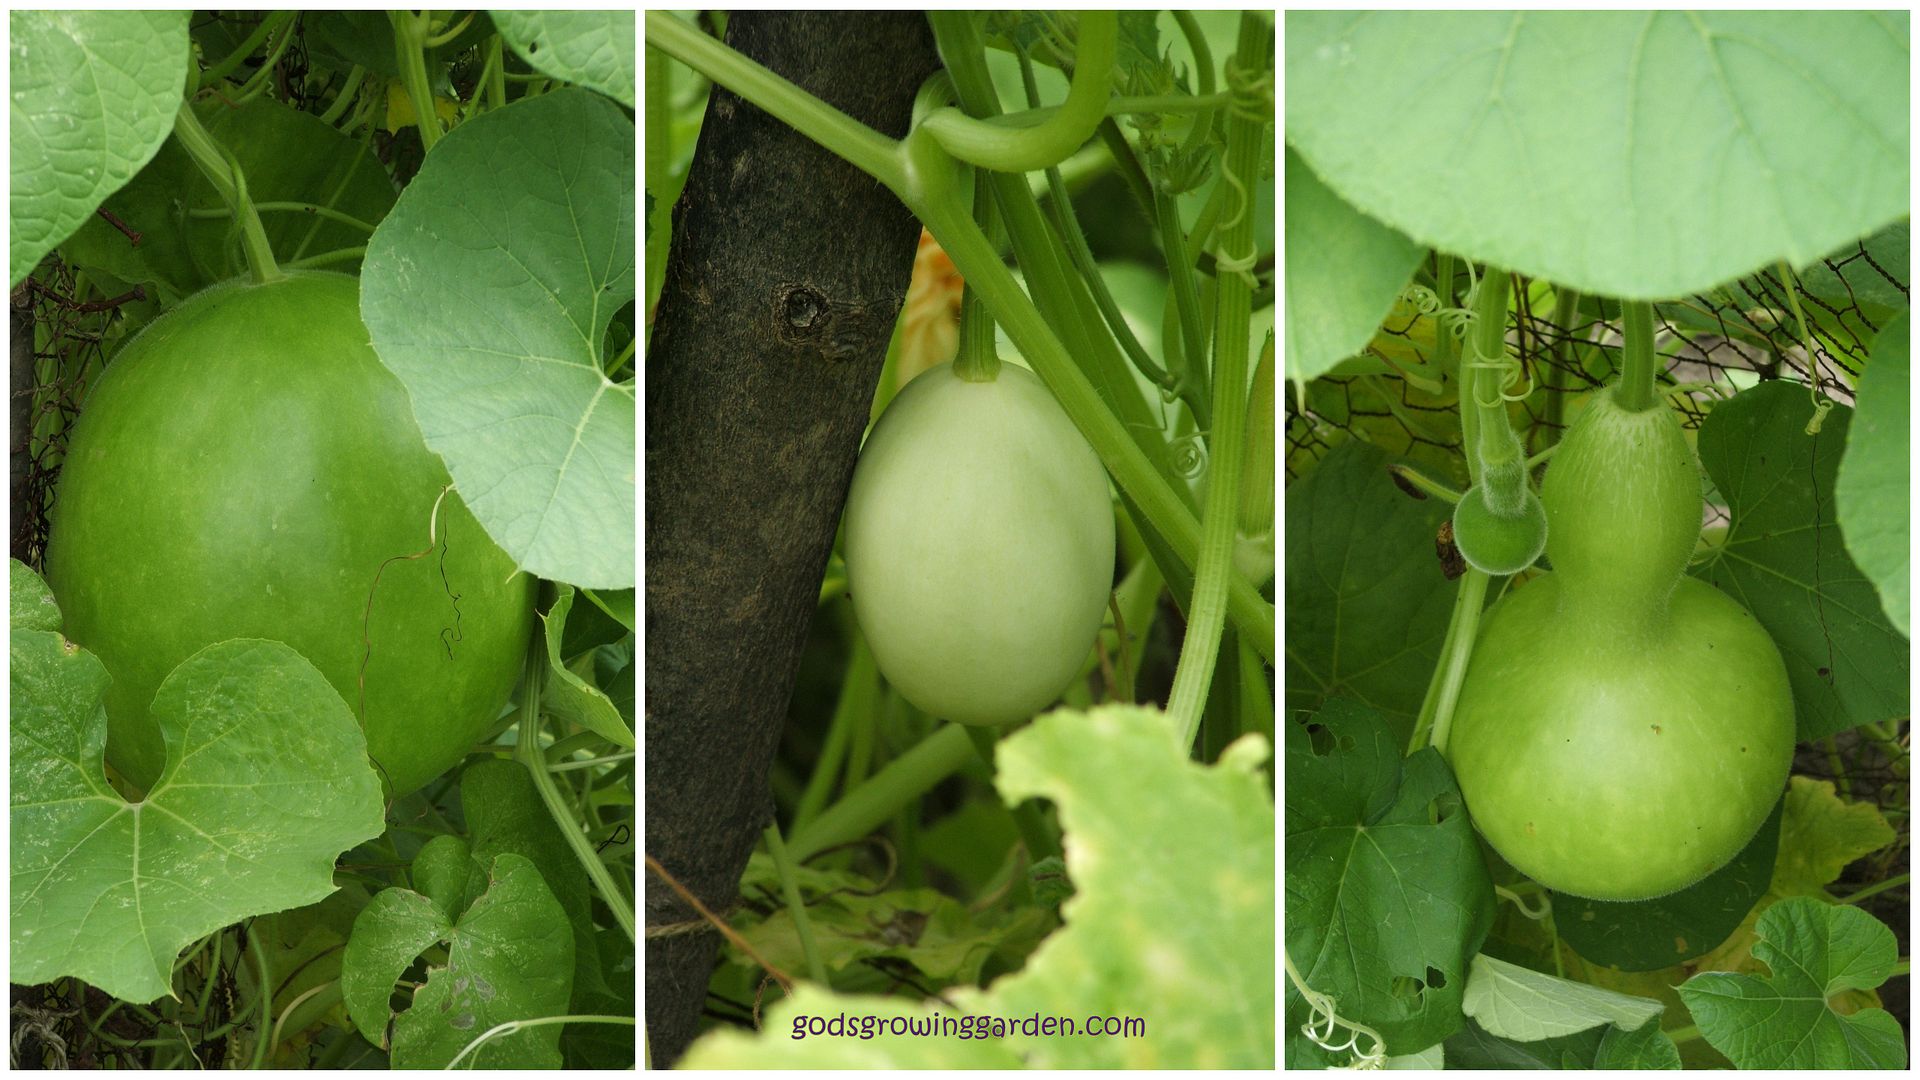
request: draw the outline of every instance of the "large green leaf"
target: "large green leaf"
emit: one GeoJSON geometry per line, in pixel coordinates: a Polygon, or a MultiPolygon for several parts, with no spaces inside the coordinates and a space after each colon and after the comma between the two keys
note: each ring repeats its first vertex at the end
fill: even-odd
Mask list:
{"type": "Polygon", "coordinates": [[[1286,153],[1286,371],[1289,379],[1306,383],[1362,349],[1374,335],[1425,252],[1401,234],[1360,213],[1327,188],[1290,147],[1286,153]]]}
{"type": "Polygon", "coordinates": [[[181,664],[160,686],[152,706],[167,747],[167,769],[143,802],[129,804],[107,784],[102,761],[108,731],[103,701],[109,674],[96,658],[49,631],[15,629],[10,640],[11,978],[26,985],[74,975],[127,1002],[145,1002],[170,994],[174,961],[183,946],[245,917],[313,903],[334,892],[333,862],[341,852],[384,831],[379,782],[367,760],[364,737],[345,703],[311,664],[279,642],[236,640],[209,646],[181,664]]]}
{"type": "MultiPolygon", "coordinates": [[[[1341,1015],[1378,1031],[1392,1054],[1423,1050],[1460,1030],[1469,964],[1490,928],[1494,902],[1491,880],[1454,778],[1438,752],[1430,747],[1403,759],[1404,736],[1387,725],[1377,711],[1341,698],[1308,719],[1289,721],[1286,734],[1287,950],[1307,986],[1336,1000],[1341,1015]]],[[[1289,1028],[1305,1020],[1296,998],[1289,1000],[1289,1028]]]]}
{"type": "Polygon", "coordinates": [[[1854,411],[1839,405],[1827,415],[1817,435],[1806,432],[1814,408],[1806,386],[1772,380],[1715,406],[1699,432],[1699,459],[1728,503],[1732,520],[1724,541],[1695,572],[1744,604],[1764,626],[1782,651],[1794,693],[1799,739],[1814,740],[1865,723],[1907,716],[1909,706],[1910,643],[1887,621],[1878,592],[1850,556],[1835,520],[1836,475],[1854,411]]]}
{"type": "MultiPolygon", "coordinates": [[[[573,930],[533,863],[517,855],[500,854],[490,864],[487,889],[456,919],[426,895],[402,888],[383,889],[357,917],[343,957],[341,987],[350,1016],[370,1042],[390,1047],[395,1068],[444,1068],[476,1038],[500,1023],[565,1015],[572,982],[573,930]],[[410,1006],[395,1018],[388,1000],[407,967],[424,951],[442,941],[447,944],[446,961],[429,967],[427,982],[412,992],[410,1006]],[[394,1027],[390,1045],[386,1034],[390,1021],[394,1027]]],[[[460,1061],[463,1068],[558,1068],[559,1025],[539,1025],[490,1039],[460,1061]]]]}
{"type": "Polygon", "coordinates": [[[1441,500],[1413,498],[1393,485],[1384,452],[1356,439],[1340,443],[1309,475],[1293,483],[1286,492],[1285,557],[1286,708],[1311,711],[1336,695],[1357,699],[1389,715],[1403,737],[1410,733],[1445,635],[1457,587],[1445,578],[1435,551],[1436,530],[1452,509],[1441,500]]]}
{"type": "Polygon", "coordinates": [[[1798,897],[1777,903],[1759,918],[1753,955],[1771,970],[1768,977],[1712,971],[1692,977],[1678,989],[1704,1037],[1742,1069],[1898,1069],[1907,1064],[1901,1026],[1888,1012],[1874,1007],[1842,1016],[1829,1002],[1844,991],[1877,987],[1893,974],[1899,954],[1892,930],[1857,908],[1798,897]]]}
{"type": "Polygon", "coordinates": [[[1597,294],[1661,300],[1708,288],[1779,260],[1798,267],[1909,212],[1909,15],[1904,11],[1624,11],[1290,12],[1286,20],[1287,138],[1327,184],[1363,212],[1427,244],[1597,294]]]}
{"type": "Polygon", "coordinates": [[[1904,313],[1888,324],[1874,342],[1873,355],[1859,383],[1857,406],[1837,480],[1837,515],[1849,553],[1877,588],[1886,617],[1903,633],[1910,636],[1910,479],[1911,475],[1910,320],[1904,313]]]}
{"type": "Polygon", "coordinates": [[[632,122],[607,98],[567,88],[517,102],[455,128],[435,148],[369,245],[362,272],[362,313],[379,356],[405,385],[428,446],[442,456],[467,505],[496,542],[530,573],[591,588],[626,588],[635,585],[635,491],[637,471],[634,384],[609,378],[604,339],[613,316],[634,297],[634,135],[632,122]]]}
{"type": "Polygon", "coordinates": [[[10,13],[10,288],[26,277],[43,256],[68,237],[151,158],[171,132],[183,90],[188,58],[187,11],[14,11],[10,13]]]}
{"type": "Polygon", "coordinates": [[[550,76],[605,93],[630,109],[635,107],[635,15],[633,11],[576,11],[518,10],[490,12],[492,21],[508,45],[535,69],[550,76]]]}

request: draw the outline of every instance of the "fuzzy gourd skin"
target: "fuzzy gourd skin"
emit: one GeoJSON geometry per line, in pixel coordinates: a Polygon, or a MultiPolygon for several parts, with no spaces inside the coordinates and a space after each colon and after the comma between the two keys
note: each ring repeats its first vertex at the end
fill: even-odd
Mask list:
{"type": "Polygon", "coordinates": [[[1447,750],[1475,825],[1514,868],[1551,890],[1611,902],[1649,899],[1688,887],[1729,861],[1751,839],[1778,799],[1790,766],[1795,727],[1791,688],[1778,650],[1761,625],[1737,602],[1684,572],[1699,532],[1702,503],[1697,465],[1674,415],[1663,404],[1641,411],[1623,410],[1610,390],[1597,395],[1558,449],[1542,486],[1553,572],[1513,590],[1487,614],[1458,699],[1447,750]]]}
{"type": "Polygon", "coordinates": [[[881,671],[908,701],[934,716],[971,725],[998,725],[1023,720],[1053,703],[1081,668],[1104,619],[1114,570],[1115,537],[1106,473],[1092,449],[1035,375],[1006,363],[991,382],[969,382],[946,363],[916,376],[889,404],[863,447],[846,504],[844,549],[851,603],[881,671]]]}
{"type": "Polygon", "coordinates": [[[1545,549],[1549,528],[1544,508],[1538,496],[1524,485],[1524,479],[1518,493],[1522,501],[1517,512],[1502,513],[1490,504],[1487,485],[1483,483],[1470,488],[1456,506],[1452,521],[1455,547],[1470,565],[1485,573],[1498,576],[1515,574],[1532,565],[1545,549]]]}

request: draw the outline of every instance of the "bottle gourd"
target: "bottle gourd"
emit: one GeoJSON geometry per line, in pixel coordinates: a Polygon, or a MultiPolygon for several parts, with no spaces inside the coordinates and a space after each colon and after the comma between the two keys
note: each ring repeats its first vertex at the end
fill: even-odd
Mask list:
{"type": "Polygon", "coordinates": [[[1596,395],[1557,450],[1542,487],[1552,572],[1513,590],[1487,614],[1464,680],[1446,748],[1473,819],[1485,838],[1512,866],[1551,890],[1603,901],[1651,899],[1690,886],[1729,861],[1752,838],[1781,794],[1793,754],[1794,711],[1785,665],[1769,635],[1742,605],[1685,571],[1700,530],[1702,502],[1697,464],[1673,413],[1657,396],[1637,410],[1612,387],[1596,395]]]}

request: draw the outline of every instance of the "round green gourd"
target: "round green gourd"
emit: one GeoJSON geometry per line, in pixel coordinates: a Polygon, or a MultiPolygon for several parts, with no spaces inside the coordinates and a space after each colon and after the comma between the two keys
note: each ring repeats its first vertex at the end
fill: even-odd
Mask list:
{"type": "Polygon", "coordinates": [[[1486,615],[1458,700],[1446,749],[1475,824],[1504,859],[1548,889],[1603,901],[1654,898],[1690,886],[1731,859],[1750,840],[1779,798],[1790,766],[1795,729],[1792,697],[1784,664],[1770,636],[1740,604],[1684,571],[1700,529],[1702,502],[1697,464],[1674,415],[1663,405],[1638,411],[1623,410],[1610,390],[1596,395],[1558,449],[1542,485],[1552,572],[1513,590],[1486,615]]]}
{"type": "Polygon", "coordinates": [[[415,790],[456,762],[491,727],[518,680],[531,628],[534,581],[488,538],[455,493],[439,509],[444,551],[418,560],[386,562],[427,548],[430,518],[449,474],[423,442],[403,388],[375,357],[359,315],[357,278],[332,273],[298,272],[271,284],[229,282],[198,293],[155,321],[116,355],[92,391],[72,432],[54,504],[46,565],[70,639],[98,654],[113,678],[107,697],[110,761],[137,786],[150,789],[164,765],[163,745],[147,710],[156,687],[175,666],[205,646],[238,636],[281,640],[312,661],[359,717],[364,622],[372,649],[365,668],[365,726],[369,749],[396,796],[415,790]]]}
{"type": "Polygon", "coordinates": [[[964,381],[947,363],[916,376],[892,401],[867,439],[855,471],[845,510],[845,554],[850,600],[882,673],[909,701],[932,715],[967,724],[998,725],[1025,719],[1053,703],[1080,669],[1103,622],[1114,569],[1114,526],[1106,475],[1093,451],[1034,374],[1006,363],[991,382],[964,381]]]}
{"type": "Polygon", "coordinates": [[[1500,513],[1488,504],[1486,484],[1478,484],[1469,489],[1456,506],[1452,520],[1455,547],[1472,567],[1490,575],[1509,575],[1517,573],[1532,565],[1545,549],[1548,535],[1548,521],[1540,498],[1524,485],[1520,488],[1521,506],[1516,512],[1500,513]]]}

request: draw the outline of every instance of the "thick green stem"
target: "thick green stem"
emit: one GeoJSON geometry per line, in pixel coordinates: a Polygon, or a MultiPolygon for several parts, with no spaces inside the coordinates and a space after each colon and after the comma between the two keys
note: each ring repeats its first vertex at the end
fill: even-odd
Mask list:
{"type": "Polygon", "coordinates": [[[285,275],[276,262],[257,211],[246,192],[245,177],[238,163],[226,149],[216,142],[196,118],[189,101],[183,101],[176,112],[174,135],[196,166],[209,181],[240,223],[242,240],[254,283],[263,284],[282,279],[285,275]]]}
{"type": "Polygon", "coordinates": [[[1250,192],[1260,170],[1259,156],[1271,107],[1271,83],[1263,78],[1272,30],[1261,14],[1243,11],[1234,66],[1236,103],[1229,116],[1223,177],[1241,196],[1236,212],[1220,235],[1219,256],[1223,271],[1216,285],[1213,427],[1203,530],[1195,571],[1195,585],[1186,634],[1167,710],[1181,733],[1183,746],[1191,744],[1206,703],[1225,625],[1228,584],[1235,575],[1233,565],[1246,412],[1248,338],[1251,298],[1247,277],[1235,269],[1251,266],[1258,253],[1254,240],[1254,212],[1250,192]]]}
{"type": "Polygon", "coordinates": [[[1479,286],[1475,311],[1473,344],[1462,385],[1469,389],[1467,406],[1475,415],[1476,440],[1471,465],[1477,482],[1484,479],[1486,471],[1521,459],[1523,455],[1508,418],[1502,385],[1505,366],[1505,320],[1510,281],[1508,272],[1488,266],[1479,286]]]}
{"type": "Polygon", "coordinates": [[[1624,332],[1623,367],[1621,376],[1614,390],[1615,401],[1625,412],[1639,412],[1653,407],[1661,402],[1653,390],[1658,366],[1654,347],[1653,306],[1648,301],[1624,301],[1622,305],[1624,332]]]}
{"type": "MultiPolygon", "coordinates": [[[[968,382],[992,382],[998,377],[1000,362],[996,349],[994,325],[991,315],[980,301],[976,290],[969,284],[963,287],[960,317],[960,336],[953,370],[958,377],[968,382]]],[[[976,170],[973,201],[976,223],[984,235],[991,237],[994,232],[994,204],[986,170],[976,170]]]]}
{"type": "Polygon", "coordinates": [[[1067,100],[1036,126],[1016,126],[1019,121],[975,119],[957,108],[944,108],[924,118],[923,125],[949,154],[966,163],[1001,172],[1022,172],[1055,166],[1081,148],[1105,117],[1118,41],[1117,13],[1086,11],[1080,15],[1074,67],[1067,100]]]}
{"type": "Polygon", "coordinates": [[[393,11],[388,13],[394,32],[396,58],[403,83],[411,100],[424,149],[430,153],[441,135],[440,122],[425,63],[426,17],[407,11],[393,11]]]}
{"type": "Polygon", "coordinates": [[[975,757],[976,751],[964,725],[947,724],[886,765],[882,770],[847,793],[807,826],[795,830],[789,846],[794,861],[803,863],[825,849],[863,837],[889,819],[903,805],[920,798],[975,757]]]}
{"type": "Polygon", "coordinates": [[[648,10],[645,14],[646,44],[674,57],[807,136],[899,194],[906,180],[895,142],[851,118],[788,81],[663,10],[648,10]]]}
{"type": "Polygon", "coordinates": [[[1445,755],[1452,720],[1478,631],[1478,626],[1490,579],[1489,575],[1470,568],[1460,581],[1455,607],[1444,647],[1415,734],[1414,750],[1421,745],[1421,733],[1431,725],[1431,744],[1445,755]]]}

